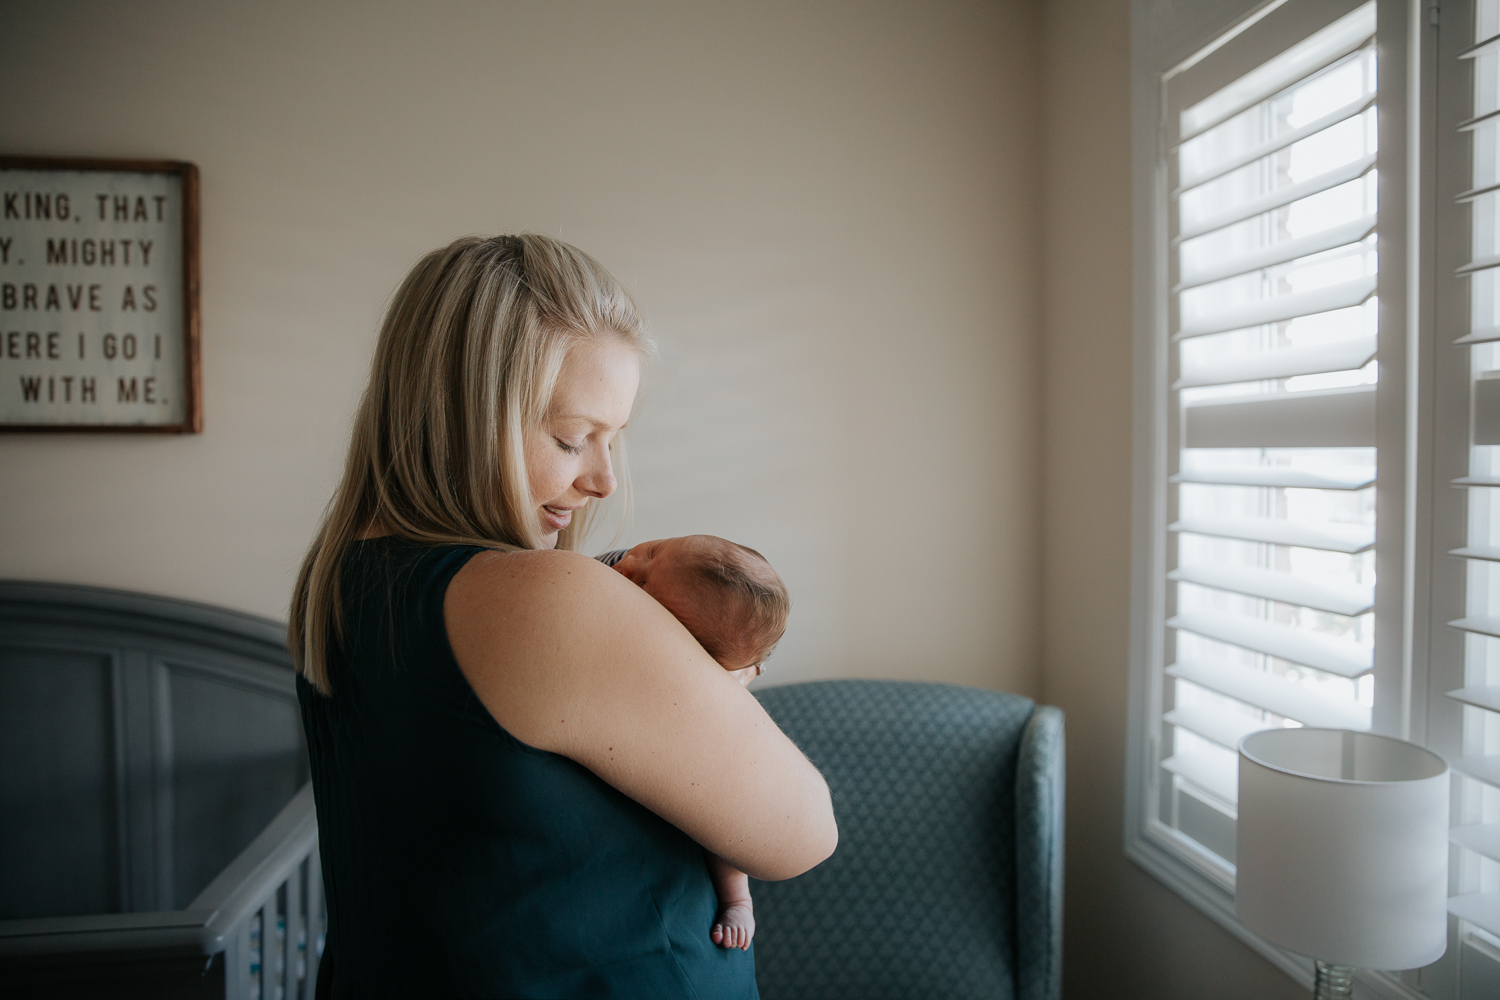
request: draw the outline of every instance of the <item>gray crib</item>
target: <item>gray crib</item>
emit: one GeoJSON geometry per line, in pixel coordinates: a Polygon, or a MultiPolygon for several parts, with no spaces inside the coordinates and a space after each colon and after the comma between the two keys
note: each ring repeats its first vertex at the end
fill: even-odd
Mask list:
{"type": "Polygon", "coordinates": [[[6,997],[228,997],[237,1000],[311,1000],[325,923],[314,808],[291,666],[280,623],[196,603],[91,587],[0,580],[0,977],[6,997]]]}

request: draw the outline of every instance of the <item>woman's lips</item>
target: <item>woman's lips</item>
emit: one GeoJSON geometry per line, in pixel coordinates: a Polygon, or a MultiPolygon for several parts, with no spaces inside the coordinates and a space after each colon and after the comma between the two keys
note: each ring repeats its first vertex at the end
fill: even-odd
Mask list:
{"type": "Polygon", "coordinates": [[[570,524],[572,513],[576,508],[561,508],[545,505],[541,508],[544,518],[553,530],[562,530],[570,524]]]}

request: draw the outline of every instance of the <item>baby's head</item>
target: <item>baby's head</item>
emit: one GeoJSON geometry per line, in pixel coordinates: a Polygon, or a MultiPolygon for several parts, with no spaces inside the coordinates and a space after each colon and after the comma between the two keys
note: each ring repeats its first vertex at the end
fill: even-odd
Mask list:
{"type": "Polygon", "coordinates": [[[756,667],[764,661],[784,633],[790,609],[789,595],[778,575],[758,552],[714,535],[695,535],[644,542],[632,548],[613,567],[644,589],[683,623],[710,655],[729,671],[756,667]]]}

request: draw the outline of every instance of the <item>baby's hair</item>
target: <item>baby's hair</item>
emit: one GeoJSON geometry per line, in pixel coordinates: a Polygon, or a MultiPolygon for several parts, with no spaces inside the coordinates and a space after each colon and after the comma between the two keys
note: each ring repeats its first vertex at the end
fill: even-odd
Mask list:
{"type": "Polygon", "coordinates": [[[688,567],[722,599],[714,602],[715,610],[703,615],[699,609],[682,609],[688,614],[679,616],[709,654],[722,663],[735,653],[747,654],[751,662],[764,662],[784,635],[792,603],[784,584],[766,559],[754,549],[714,536],[697,536],[701,543],[692,547],[688,567]]]}

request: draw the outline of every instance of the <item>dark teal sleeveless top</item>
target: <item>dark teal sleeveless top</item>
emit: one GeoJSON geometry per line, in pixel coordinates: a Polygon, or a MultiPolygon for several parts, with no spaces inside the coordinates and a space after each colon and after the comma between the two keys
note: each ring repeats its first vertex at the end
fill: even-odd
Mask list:
{"type": "Polygon", "coordinates": [[[330,659],[333,697],[323,697],[298,677],[298,691],[311,759],[328,915],[327,939],[316,994],[323,997],[672,998],[757,998],[752,952],[721,950],[709,940],[717,902],[699,844],[570,759],[525,745],[505,731],[481,704],[459,669],[448,643],[442,614],[445,590],[455,573],[481,549],[464,546],[425,548],[382,539],[356,543],[342,570],[345,641],[330,659]]]}

